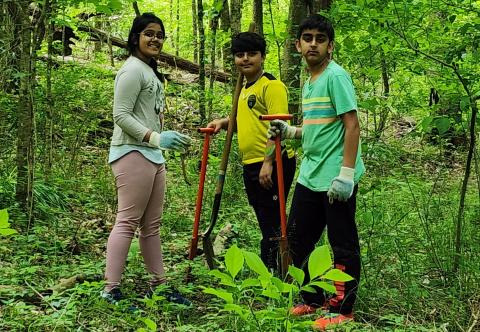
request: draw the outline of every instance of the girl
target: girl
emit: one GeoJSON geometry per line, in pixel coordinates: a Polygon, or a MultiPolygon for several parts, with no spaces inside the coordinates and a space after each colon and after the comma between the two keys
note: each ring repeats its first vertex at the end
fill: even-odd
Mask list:
{"type": "MultiPolygon", "coordinates": [[[[118,210],[115,224],[110,234],[107,245],[106,266],[105,278],[106,282],[102,297],[111,303],[115,303],[123,298],[120,288],[120,281],[131,242],[137,228],[140,229],[139,241],[142,255],[148,271],[151,275],[149,295],[155,287],[166,282],[159,230],[164,201],[166,182],[165,160],[160,149],[184,151],[192,141],[189,137],[175,131],[162,131],[162,114],[165,104],[162,75],[157,71],[155,58],[161,50],[165,39],[165,29],[162,21],[150,12],[134,18],[128,39],[128,47],[130,55],[116,76],[114,91],[114,106],[113,111],[114,127],[109,156],[109,160],[115,177],[118,199],[118,210]]],[[[178,292],[170,290],[163,295],[169,300],[177,303],[190,304],[178,292]]]]}

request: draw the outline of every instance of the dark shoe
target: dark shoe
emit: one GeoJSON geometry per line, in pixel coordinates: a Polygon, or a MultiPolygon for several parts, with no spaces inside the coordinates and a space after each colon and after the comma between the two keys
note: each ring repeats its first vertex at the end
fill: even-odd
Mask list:
{"type": "Polygon", "coordinates": [[[101,298],[105,299],[108,303],[113,304],[117,304],[120,300],[124,299],[124,297],[120,289],[118,288],[113,288],[112,290],[108,292],[106,291],[102,291],[101,294],[101,298]]]}
{"type": "Polygon", "coordinates": [[[174,303],[183,305],[187,306],[191,306],[192,305],[191,301],[186,298],[182,296],[178,290],[171,286],[157,286],[157,288],[155,289],[149,288],[146,293],[144,297],[151,298],[152,298],[154,294],[160,296],[164,297],[167,301],[174,303]]]}
{"type": "MultiPolygon", "coordinates": [[[[119,288],[115,288],[110,291],[111,292],[103,291],[101,293],[101,298],[105,300],[109,303],[113,305],[118,305],[120,301],[125,299],[120,289],[119,288]]],[[[127,305],[129,306],[125,307],[126,311],[130,313],[135,313],[139,310],[136,306],[132,305],[127,305]]]]}

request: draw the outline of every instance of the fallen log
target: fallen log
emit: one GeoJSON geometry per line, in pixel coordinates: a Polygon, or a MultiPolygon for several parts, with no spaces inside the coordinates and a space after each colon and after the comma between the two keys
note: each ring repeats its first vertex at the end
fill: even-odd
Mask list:
{"type": "MultiPolygon", "coordinates": [[[[187,60],[180,57],[174,56],[164,52],[161,52],[158,58],[160,61],[169,65],[188,72],[198,74],[199,72],[199,65],[187,60]]],[[[106,43],[110,43],[114,46],[126,49],[127,47],[127,42],[120,38],[113,36],[111,36],[107,33],[101,30],[85,25],[78,25],[78,30],[87,33],[91,36],[97,39],[106,43]]],[[[230,83],[231,75],[227,73],[220,71],[215,70],[212,72],[206,65],[206,74],[208,77],[211,73],[213,75],[215,80],[219,82],[226,83],[230,83]]]]}

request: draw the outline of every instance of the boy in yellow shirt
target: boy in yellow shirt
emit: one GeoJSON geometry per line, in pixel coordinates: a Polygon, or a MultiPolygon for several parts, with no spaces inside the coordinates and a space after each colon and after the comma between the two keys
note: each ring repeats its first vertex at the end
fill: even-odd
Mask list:
{"type": "MultiPolygon", "coordinates": [[[[280,219],[278,193],[278,187],[276,181],[276,168],[273,154],[266,156],[266,152],[270,150],[275,143],[267,138],[268,122],[259,120],[259,115],[272,114],[288,114],[287,87],[272,75],[263,71],[263,65],[266,53],[266,43],[263,37],[253,32],[242,32],[233,37],[231,50],[234,56],[235,65],[244,76],[247,82],[241,91],[238,102],[237,121],[238,142],[243,164],[243,177],[249,204],[253,207],[262,233],[261,248],[261,259],[269,269],[277,269],[278,245],[280,234],[280,219]]],[[[287,197],[295,174],[296,162],[292,148],[287,148],[282,156],[285,186],[285,197],[287,197]]],[[[228,129],[229,118],[215,120],[209,123],[208,127],[215,128],[216,133],[223,129],[228,129]]]]}

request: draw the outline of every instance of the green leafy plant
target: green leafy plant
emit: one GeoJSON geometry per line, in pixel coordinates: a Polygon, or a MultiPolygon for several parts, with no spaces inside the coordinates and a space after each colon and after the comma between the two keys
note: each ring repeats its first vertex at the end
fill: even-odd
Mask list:
{"type": "Polygon", "coordinates": [[[0,235],[5,236],[6,236],[18,233],[17,231],[11,228],[10,229],[9,217],[7,209],[2,209],[4,210],[0,210],[0,235]]]}
{"type": "Polygon", "coordinates": [[[308,262],[308,270],[311,278],[310,282],[304,285],[305,275],[304,271],[291,265],[286,280],[282,280],[271,273],[256,254],[239,248],[235,244],[227,250],[225,257],[225,272],[214,270],[209,273],[218,278],[223,288],[204,288],[204,292],[215,296],[224,301],[223,311],[232,313],[242,321],[233,320],[233,324],[241,324],[242,330],[273,330],[290,331],[294,328],[309,326],[310,322],[294,320],[288,309],[292,306],[294,298],[300,291],[314,292],[313,286],[319,287],[330,293],[335,293],[335,288],[329,281],[350,281],[352,277],[338,269],[332,269],[332,260],[328,246],[320,246],[313,251],[308,262]]]}

